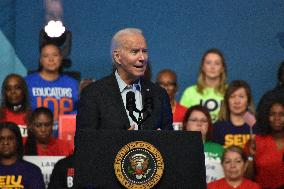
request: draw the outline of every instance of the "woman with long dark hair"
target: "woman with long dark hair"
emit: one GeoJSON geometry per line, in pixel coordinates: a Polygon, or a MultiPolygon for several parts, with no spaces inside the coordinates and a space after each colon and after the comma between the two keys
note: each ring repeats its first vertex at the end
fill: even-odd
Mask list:
{"type": "Polygon", "coordinates": [[[23,77],[17,74],[8,74],[2,84],[2,98],[0,110],[0,122],[13,122],[17,124],[21,131],[22,136],[23,140],[25,140],[27,136],[27,120],[29,115],[31,111],[31,109],[29,101],[28,89],[25,81],[23,77]]]}
{"type": "Polygon", "coordinates": [[[284,99],[275,99],[269,102],[268,101],[268,106],[258,114],[258,118],[262,118],[257,120],[257,124],[259,128],[259,134],[254,138],[247,143],[248,155],[250,156],[249,167],[247,174],[249,177],[255,179],[265,189],[267,188],[272,189],[279,189],[284,188],[284,99]]]}
{"type": "Polygon", "coordinates": [[[11,122],[2,122],[0,125],[0,174],[1,178],[0,187],[3,188],[18,188],[41,189],[45,188],[43,177],[40,169],[35,165],[22,159],[24,150],[23,147],[23,143],[20,131],[18,127],[15,123],[11,122]]]}
{"type": "MultiPolygon", "coordinates": [[[[59,115],[63,114],[67,114],[72,112],[76,110],[76,106],[78,99],[78,81],[62,73],[62,56],[61,49],[55,44],[51,42],[47,42],[42,45],[40,49],[40,55],[39,66],[38,71],[29,75],[25,78],[28,86],[32,107],[33,110],[39,107],[47,107],[52,111],[54,115],[54,119],[55,123],[57,123],[59,115]]],[[[57,127],[54,128],[56,131],[57,127]]]]}

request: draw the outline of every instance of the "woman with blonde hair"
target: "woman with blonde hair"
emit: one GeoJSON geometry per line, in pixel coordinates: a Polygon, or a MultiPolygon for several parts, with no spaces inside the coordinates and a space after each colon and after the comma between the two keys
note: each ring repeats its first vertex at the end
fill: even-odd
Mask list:
{"type": "Polygon", "coordinates": [[[206,51],[202,57],[200,69],[197,84],[189,87],[185,89],[181,98],[180,104],[188,108],[195,105],[201,105],[206,107],[210,112],[211,118],[214,123],[217,119],[217,118],[226,88],[226,81],[227,77],[225,60],[223,55],[221,51],[217,49],[213,48],[206,51]]]}

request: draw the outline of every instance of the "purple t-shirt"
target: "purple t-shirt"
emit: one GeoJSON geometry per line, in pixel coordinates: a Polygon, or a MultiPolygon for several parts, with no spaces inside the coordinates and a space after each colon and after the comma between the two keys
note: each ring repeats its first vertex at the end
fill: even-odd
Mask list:
{"type": "MultiPolygon", "coordinates": [[[[245,124],[239,126],[235,126],[231,121],[217,121],[213,126],[213,132],[212,139],[213,141],[222,145],[226,148],[227,147],[233,145],[243,147],[250,138],[250,126],[245,123],[245,124]]],[[[257,133],[257,127],[256,125],[252,127],[253,131],[253,135],[257,133]]]]}
{"type": "Polygon", "coordinates": [[[19,160],[13,164],[8,166],[6,165],[0,165],[0,188],[9,188],[14,189],[18,188],[31,189],[45,189],[45,186],[42,174],[40,168],[33,164],[24,160],[19,160]]]}

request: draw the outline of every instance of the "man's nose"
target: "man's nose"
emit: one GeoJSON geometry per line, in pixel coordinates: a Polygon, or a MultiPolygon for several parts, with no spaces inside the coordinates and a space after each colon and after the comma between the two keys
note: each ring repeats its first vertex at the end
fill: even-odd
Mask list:
{"type": "Polygon", "coordinates": [[[145,61],[146,59],[146,53],[145,55],[143,51],[140,51],[139,54],[139,60],[141,61],[145,61]]]}

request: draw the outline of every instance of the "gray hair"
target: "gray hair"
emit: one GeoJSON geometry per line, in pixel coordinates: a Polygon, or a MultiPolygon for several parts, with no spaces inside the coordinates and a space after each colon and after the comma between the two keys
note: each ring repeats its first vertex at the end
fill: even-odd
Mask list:
{"type": "Polygon", "coordinates": [[[142,30],[141,30],[137,28],[127,28],[120,30],[116,33],[115,34],[112,39],[111,44],[110,53],[112,58],[113,54],[113,51],[122,47],[120,46],[123,46],[124,42],[125,41],[121,40],[121,37],[127,35],[133,35],[138,34],[142,35],[142,30]]]}

